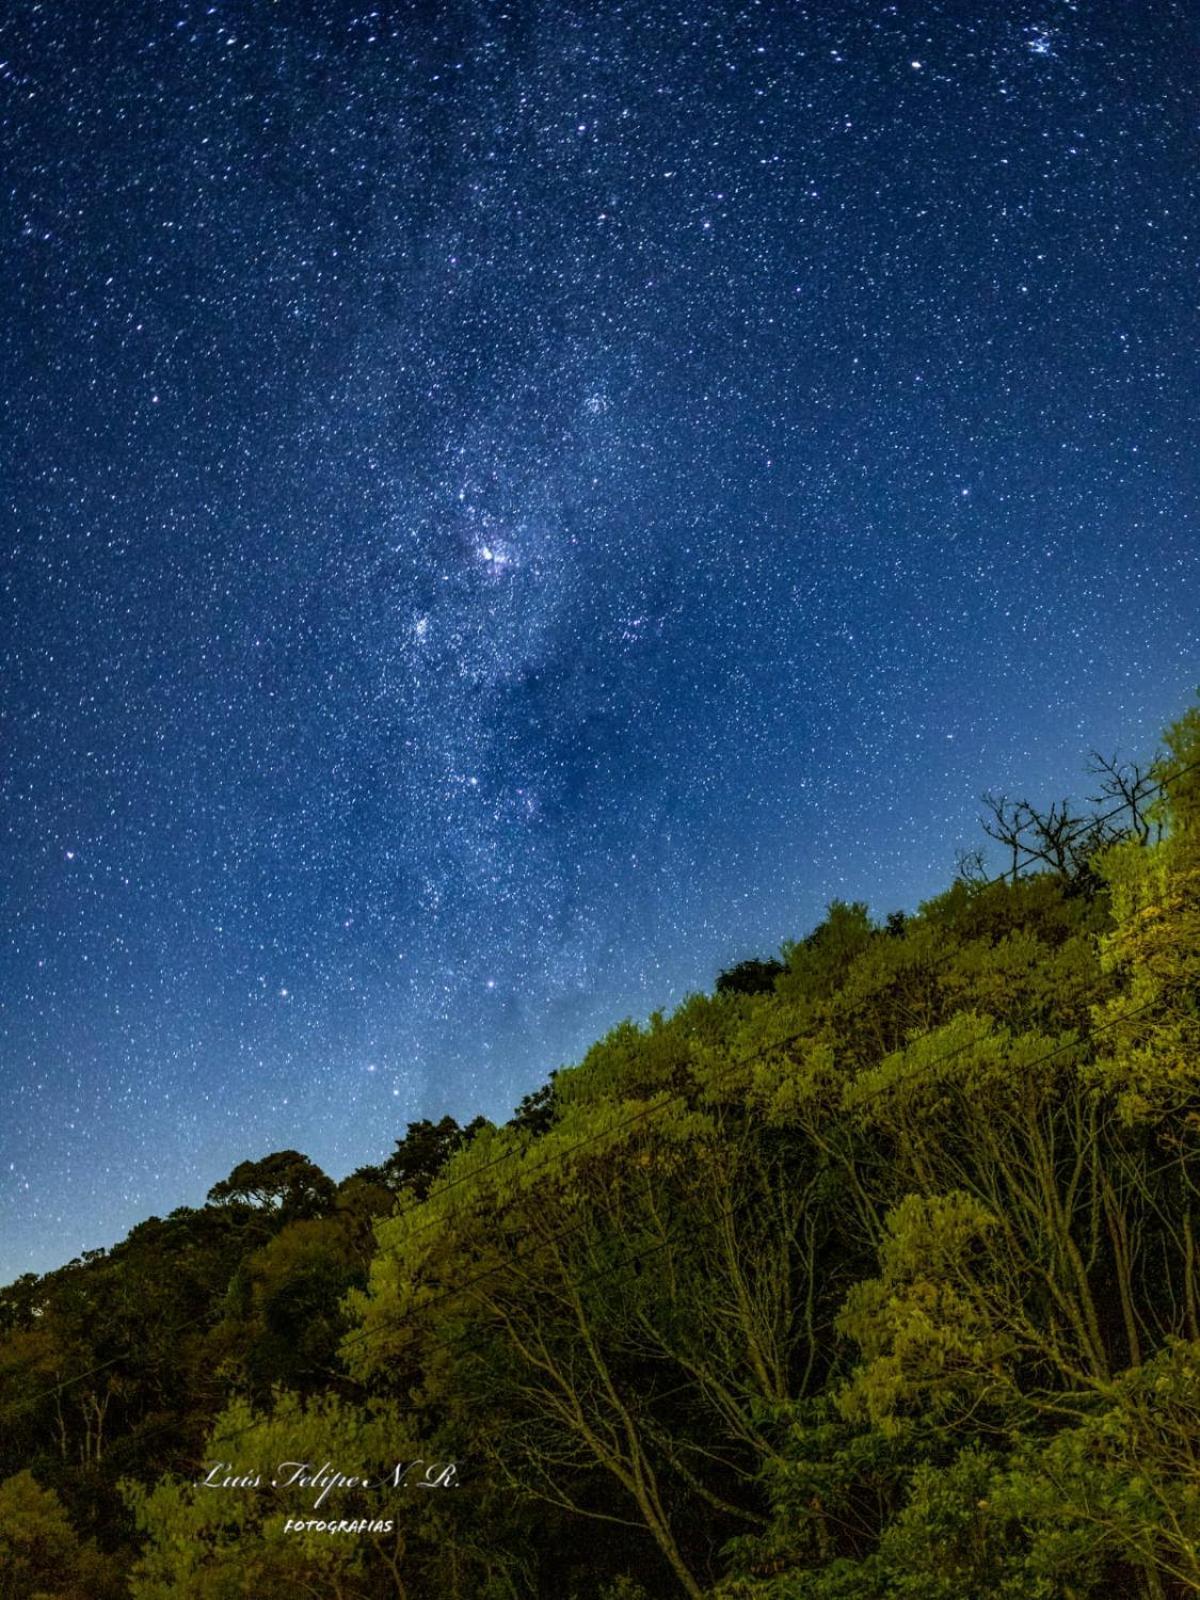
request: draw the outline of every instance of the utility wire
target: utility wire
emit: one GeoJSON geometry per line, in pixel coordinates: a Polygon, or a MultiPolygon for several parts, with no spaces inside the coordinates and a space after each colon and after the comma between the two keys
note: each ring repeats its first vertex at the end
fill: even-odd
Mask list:
{"type": "MultiPolygon", "coordinates": [[[[568,1228],[536,1238],[504,1259],[408,1310],[406,1317],[417,1321],[422,1315],[471,1289],[550,1246],[565,1241],[588,1228],[587,1217],[568,1228]]],[[[668,1236],[643,1250],[631,1254],[578,1280],[577,1287],[584,1288],[617,1272],[640,1267],[645,1262],[677,1242],[676,1233],[683,1231],[688,1242],[729,1221],[739,1208],[726,1207],[708,1222],[697,1224],[685,1218],[668,1232],[668,1236]]],[[[1087,1043],[1096,1036],[1159,1004],[1161,994],[1091,1030],[1086,1040],[1072,1039],[1062,1042],[1025,1063],[1027,1070],[1087,1043]]],[[[222,1447],[270,1421],[269,1416],[256,1416],[250,1423],[230,1433],[220,1433],[222,1447]]],[[[377,1334],[377,1328],[365,1326],[341,1341],[339,1353],[377,1334]]],[[[476,1340],[475,1348],[479,1350],[478,1328],[471,1326],[443,1340],[443,1349],[468,1338],[476,1340]]],[[[970,1040],[928,1064],[931,1070],[974,1046],[970,1040]]],[[[892,1087],[884,1084],[858,1102],[856,1111],[892,1087]]]]}
{"type": "MultiPolygon", "coordinates": [[[[554,1164],[597,1142],[664,1111],[686,1096],[686,1092],[678,1091],[663,1101],[656,1101],[612,1125],[548,1155],[525,1169],[526,1176],[554,1164]]],[[[1152,792],[1164,793],[1167,785],[1176,782],[1193,771],[1200,770],[1200,759],[1153,785],[1146,793],[1124,801],[1107,812],[1080,820],[1080,825],[1064,838],[1063,844],[1068,845],[1089,830],[1101,826],[1135,804],[1143,804],[1152,792]]],[[[524,1147],[516,1146],[438,1186],[431,1198],[441,1199],[459,1186],[471,1182],[522,1153],[524,1147]]],[[[805,1035],[796,1034],[777,1041],[762,1050],[731,1064],[728,1070],[713,1080],[713,1086],[755,1061],[799,1041],[805,1035]]],[[[407,1244],[424,1232],[442,1225],[448,1218],[442,1212],[406,1233],[402,1243],[407,1244]]],[[[1014,876],[1014,870],[1012,866],[975,887],[975,892],[981,892],[1014,876]]],[[[1018,866],[1017,871],[1042,857],[1027,851],[1029,859],[1018,866]]]]}
{"type": "MultiPolygon", "coordinates": [[[[575,1142],[532,1164],[525,1170],[527,1175],[560,1163],[581,1150],[665,1111],[681,1100],[686,1101],[686,1091],[677,1091],[665,1100],[657,1100],[617,1123],[575,1142]]],[[[11,1414],[17,1414],[62,1393],[68,1388],[128,1358],[134,1352],[130,1349],[52,1386],[23,1402],[11,1414]]],[[[732,1063],[729,1068],[715,1076],[707,1087],[709,1091],[759,1061],[766,1059],[803,1038],[803,1033],[782,1038],[732,1063]]],[[[436,1199],[514,1158],[526,1147],[516,1147],[487,1162],[460,1175],[433,1192],[436,1199]]],[[[1131,808],[1134,800],[1127,800],[1104,813],[1080,820],[1080,826],[1065,839],[1067,843],[1131,808]]],[[[1136,797],[1141,804],[1155,790],[1162,796],[1167,787],[1200,768],[1199,759],[1157,782],[1146,794],[1136,797]]],[[[424,1232],[444,1224],[452,1218],[442,1214],[432,1218],[407,1234],[400,1244],[407,1244],[424,1232]]],[[[459,1285],[414,1309],[422,1312],[440,1303],[450,1294],[459,1293],[472,1286],[480,1277],[459,1285]]],[[[967,1041],[927,1065],[931,1071],[973,1046],[974,1041],[967,1041]]],[[[208,1320],[206,1314],[186,1320],[171,1330],[171,1337],[201,1325],[208,1320]]],[[[980,892],[1012,877],[1012,866],[975,887],[980,892]]],[[[341,1343],[340,1350],[359,1341],[368,1332],[364,1329],[341,1343]]],[[[1153,1000],[1113,1021],[1119,1023],[1158,1002],[1153,1000]]],[[[1091,1030],[1090,1037],[1114,1024],[1110,1023],[1091,1030]]],[[[553,1241],[552,1237],[534,1242],[538,1248],[553,1241]]],[[[1081,1041],[1070,1041],[1068,1045],[1058,1047],[1052,1055],[1081,1041]]],[[[400,1246],[391,1246],[384,1254],[397,1254],[400,1246]]],[[[484,1276],[489,1276],[502,1268],[493,1266],[484,1276]]],[[[1034,1066],[1046,1056],[1029,1063],[1034,1066]]],[[[1031,853],[1030,860],[1040,859],[1031,853]]],[[[868,1103],[872,1096],[858,1104],[868,1103]]],[[[520,1253],[511,1259],[522,1258],[520,1253]]]]}

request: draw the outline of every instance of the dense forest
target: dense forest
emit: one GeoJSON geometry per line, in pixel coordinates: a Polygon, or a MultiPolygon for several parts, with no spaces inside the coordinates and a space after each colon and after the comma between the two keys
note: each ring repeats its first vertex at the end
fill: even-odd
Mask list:
{"type": "Polygon", "coordinates": [[[1200,1596],[1200,710],[1189,711],[1145,770],[1100,762],[1091,810],[990,799],[986,828],[1006,850],[999,880],[968,855],[947,891],[912,914],[875,922],[861,904],[834,904],[819,927],[774,958],[742,962],[670,1016],[623,1024],[525,1100],[508,1123],[415,1123],[382,1162],[336,1183],[295,1150],[245,1162],[211,1190],[206,1205],[143,1221],[122,1243],[0,1290],[0,1600],[292,1600],[297,1597],[581,1600],[1044,1600],[1200,1596]]]}

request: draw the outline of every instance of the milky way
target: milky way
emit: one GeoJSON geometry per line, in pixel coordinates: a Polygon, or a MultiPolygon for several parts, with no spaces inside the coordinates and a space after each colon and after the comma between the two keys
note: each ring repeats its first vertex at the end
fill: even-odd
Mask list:
{"type": "Polygon", "coordinates": [[[412,1117],[499,1115],[620,1018],[669,1007],[731,962],[807,932],[834,896],[908,907],[946,883],[986,787],[1056,796],[1079,779],[1089,746],[1146,753],[1198,674],[1196,21],[1176,4],[604,4],[385,6],[12,0],[0,28],[1,145],[8,197],[1,277],[4,943],[0,958],[2,1272],[46,1267],[203,1193],[239,1159],[297,1146],[337,1174],[384,1155],[412,1117]]]}

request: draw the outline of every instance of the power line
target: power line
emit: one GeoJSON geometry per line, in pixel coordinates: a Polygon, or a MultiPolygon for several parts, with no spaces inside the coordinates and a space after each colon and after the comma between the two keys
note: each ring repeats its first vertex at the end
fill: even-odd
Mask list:
{"type": "MultiPolygon", "coordinates": [[[[686,1103],[686,1091],[677,1091],[663,1100],[657,1100],[617,1123],[575,1142],[532,1164],[526,1171],[527,1175],[561,1163],[579,1151],[663,1112],[679,1101],[686,1103]]],[[[803,1038],[805,1034],[795,1034],[777,1041],[732,1063],[724,1072],[717,1074],[707,1087],[709,1091],[759,1061],[764,1060],[803,1038]]],[[[130,1349],[58,1383],[21,1403],[16,1412],[29,1409],[46,1399],[56,1396],[75,1384],[128,1358],[134,1352],[130,1349]]],[[[438,1199],[452,1190],[515,1158],[526,1146],[512,1148],[477,1168],[470,1169],[433,1192],[438,1199]]],[[[1101,825],[1131,807],[1133,800],[1127,800],[1105,813],[1080,820],[1080,826],[1066,839],[1068,843],[1088,829],[1101,825]]],[[[430,1219],[406,1235],[399,1244],[380,1254],[397,1254],[400,1248],[422,1234],[446,1223],[452,1217],[444,1213],[430,1219]]],[[[1158,781],[1153,787],[1160,795],[1172,784],[1200,768],[1200,759],[1158,781]]],[[[973,1046],[974,1041],[967,1041],[927,1065],[929,1070],[935,1069],[973,1046]]],[[[978,893],[1010,878],[1012,867],[974,887],[978,893]]],[[[171,1337],[203,1324],[208,1317],[202,1316],[188,1320],[171,1330],[171,1337]]],[[[368,1331],[364,1329],[340,1344],[340,1350],[358,1342],[368,1331]]],[[[444,1294],[415,1309],[422,1311],[442,1302],[444,1294]]],[[[1152,1001],[1114,1021],[1122,1021],[1156,1003],[1152,1001]]],[[[460,1293],[481,1278],[457,1286],[447,1293],[460,1293]]],[[[1092,1030],[1090,1037],[1114,1024],[1104,1024],[1092,1030]]],[[[536,1241],[537,1247],[554,1241],[550,1239],[536,1241]]],[[[485,1276],[502,1268],[493,1266],[485,1276]]],[[[1028,1063],[1031,1067],[1047,1056],[1028,1063]]],[[[1139,802],[1146,800],[1144,795],[1138,797],[1139,802]]],[[[520,1253],[512,1259],[522,1259],[520,1253]]],[[[1040,859],[1032,854],[1030,860],[1040,859]]]]}
{"type": "MultiPolygon", "coordinates": [[[[503,1260],[409,1309],[405,1316],[417,1320],[429,1312],[548,1247],[566,1241],[588,1228],[590,1219],[586,1218],[567,1229],[536,1238],[503,1260]]],[[[738,1208],[729,1207],[704,1224],[681,1218],[664,1239],[578,1280],[580,1289],[618,1272],[637,1267],[677,1242],[675,1234],[681,1231],[690,1240],[728,1222],[738,1208]]],[[[1068,1051],[1081,1048],[1099,1034],[1120,1025],[1159,1004],[1160,995],[1092,1029],[1086,1040],[1072,1039],[1058,1044],[1023,1064],[1029,1070],[1068,1051]]],[[[270,1420],[269,1416],[258,1416],[242,1428],[220,1435],[222,1445],[244,1436],[270,1420]]],[[[377,1329],[365,1326],[339,1342],[339,1353],[376,1335],[377,1329]]],[[[927,1065],[931,1071],[975,1046],[974,1039],[956,1047],[927,1065]]],[[[478,1329],[469,1327],[443,1341],[443,1347],[452,1346],[467,1338],[477,1338],[478,1329]]],[[[854,1111],[889,1091],[892,1085],[880,1085],[856,1104],[854,1111]]]]}
{"type": "MultiPolygon", "coordinates": [[[[665,1101],[655,1102],[614,1125],[555,1152],[525,1170],[528,1174],[553,1164],[598,1141],[663,1111],[686,1095],[678,1090],[665,1101]]],[[[519,1155],[522,1147],[513,1147],[479,1166],[471,1168],[437,1188],[435,1194],[439,1200],[456,1188],[470,1182],[519,1155]]],[[[1135,800],[1129,799],[1105,813],[1080,820],[1079,826],[1064,838],[1063,844],[1069,844],[1088,830],[1101,826],[1132,806],[1135,800]]],[[[777,1041],[765,1050],[740,1059],[713,1082],[720,1082],[723,1077],[733,1077],[736,1072],[756,1060],[799,1041],[805,1035],[797,1034],[777,1041]]],[[[1168,785],[1200,768],[1200,759],[1153,785],[1151,792],[1163,793],[1168,785]]],[[[405,1244],[420,1234],[443,1224],[447,1219],[444,1213],[421,1224],[405,1236],[405,1244]]],[[[1011,867],[974,887],[978,894],[1009,879],[1014,873],[1011,867]]],[[[1019,865],[1026,866],[1041,858],[1028,851],[1029,859],[1019,865]]],[[[1138,805],[1143,803],[1148,796],[1136,796],[1138,805]]]]}

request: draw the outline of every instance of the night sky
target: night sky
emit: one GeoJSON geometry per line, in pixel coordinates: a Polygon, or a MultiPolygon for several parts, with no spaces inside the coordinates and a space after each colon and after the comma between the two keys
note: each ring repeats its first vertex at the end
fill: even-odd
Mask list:
{"type": "Polygon", "coordinates": [[[357,6],[296,0],[9,0],[2,13],[0,776],[4,853],[0,1001],[0,1277],[47,1268],[203,1193],[241,1159],[296,1146],[336,1175],[386,1155],[411,1118],[499,1116],[621,1018],[669,1008],[728,964],[807,932],[834,896],[908,908],[949,882],[956,848],[975,844],[981,789],[1085,794],[1088,747],[1146,754],[1199,679],[1198,12],[1165,0],[862,3],[357,6]]]}

